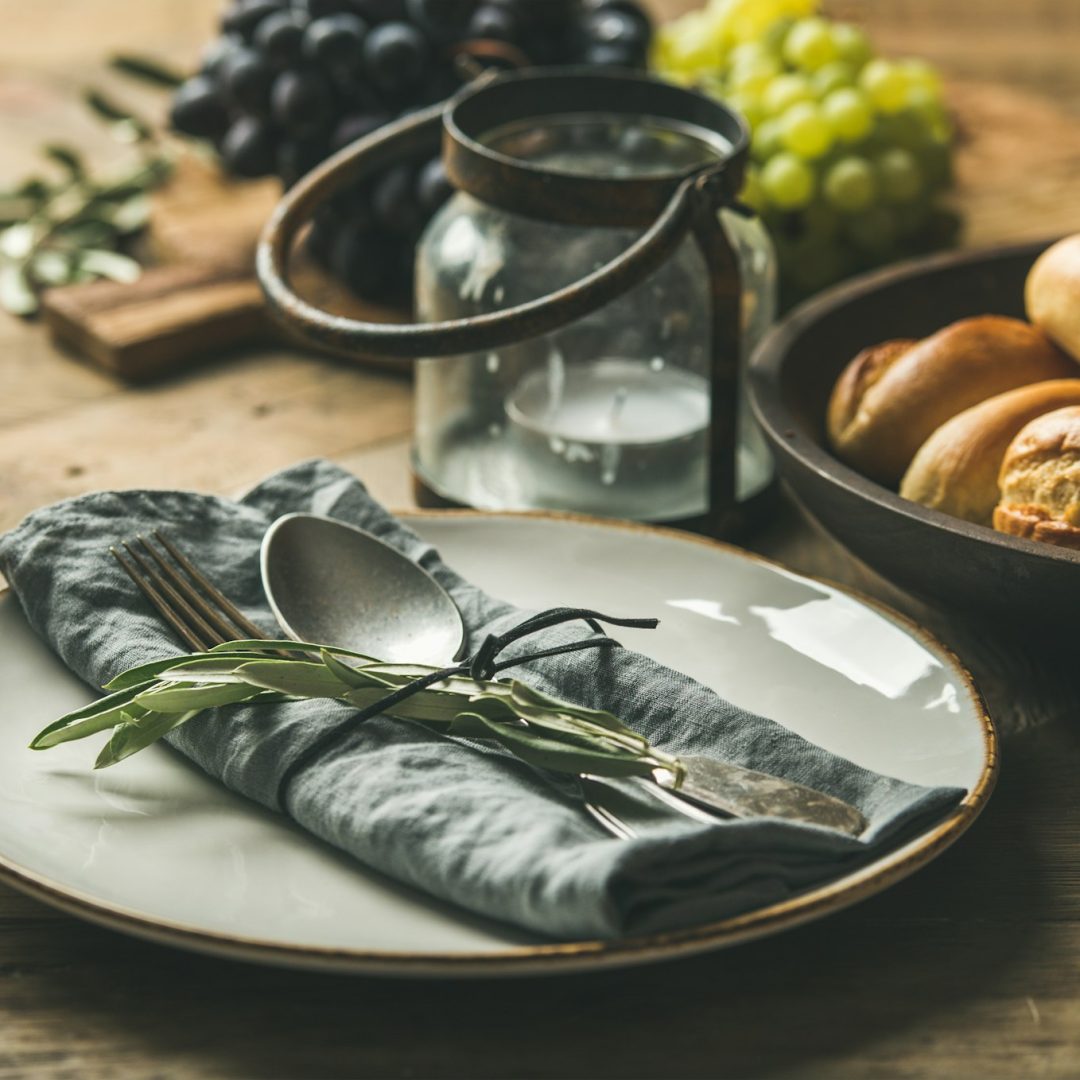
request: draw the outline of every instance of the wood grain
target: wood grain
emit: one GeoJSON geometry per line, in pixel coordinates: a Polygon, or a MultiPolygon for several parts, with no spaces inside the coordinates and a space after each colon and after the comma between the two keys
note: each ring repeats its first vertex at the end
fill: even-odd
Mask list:
{"type": "Polygon", "coordinates": [[[196,366],[210,355],[239,344],[250,344],[275,336],[269,327],[262,293],[248,266],[191,262],[150,268],[133,284],[98,281],[48,290],[42,298],[42,322],[56,341],[104,370],[134,383],[153,379],[178,368],[196,366]]]}
{"type": "Polygon", "coordinates": [[[259,351],[240,356],[209,378],[194,374],[146,389],[110,395],[84,407],[0,428],[0,527],[7,527],[36,505],[89,490],[117,487],[168,486],[232,492],[291,462],[316,455],[331,456],[408,432],[413,418],[409,382],[392,376],[359,375],[343,365],[323,364],[316,370],[287,354],[259,351]]]}
{"type": "MultiPolygon", "coordinates": [[[[0,1079],[430,1076],[461,1077],[1072,1077],[1080,1075],[1080,815],[1075,783],[1080,770],[1074,642],[1041,642],[1030,626],[969,626],[905,597],[859,564],[787,504],[751,546],[800,570],[847,583],[896,605],[942,634],[975,670],[1005,737],[1002,779],[986,813],[958,846],[906,883],[824,922],[732,951],[646,970],[503,984],[398,983],[280,972],[174,952],[88,926],[0,887],[0,1079]]],[[[150,389],[130,390],[57,352],[38,327],[0,318],[0,529],[34,506],[99,486],[153,483],[228,492],[301,455],[328,453],[363,475],[377,495],[398,506],[408,499],[409,390],[406,381],[274,347],[236,355],[150,389]]],[[[1077,173],[1080,138],[1066,111],[1080,107],[1080,4],[1066,0],[833,0],[829,8],[856,14],[884,46],[934,56],[954,78],[950,92],[965,133],[959,168],[970,244],[1031,237],[1080,228],[1077,173]]],[[[0,1],[0,183],[27,168],[42,138],[95,139],[72,93],[100,73],[99,56],[120,47],[191,59],[221,0],[96,0],[0,1]]],[[[103,140],[93,150],[104,161],[116,150],[103,140]]]]}

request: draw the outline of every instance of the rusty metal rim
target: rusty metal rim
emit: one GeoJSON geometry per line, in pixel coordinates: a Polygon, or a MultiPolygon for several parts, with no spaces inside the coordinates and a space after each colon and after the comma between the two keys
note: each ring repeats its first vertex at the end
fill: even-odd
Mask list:
{"type": "Polygon", "coordinates": [[[444,158],[454,186],[509,212],[560,223],[612,227],[645,227],[655,219],[684,180],[716,165],[725,178],[724,202],[731,202],[738,193],[749,144],[749,131],[741,117],[715,100],[667,82],[628,71],[604,71],[582,66],[525,70],[479,80],[464,88],[449,102],[444,118],[444,158]],[[540,126],[552,118],[587,114],[640,117],[672,122],[694,137],[694,132],[719,136],[725,146],[713,163],[650,176],[590,176],[527,160],[493,148],[486,140],[490,132],[509,122],[533,120],[540,126]]]}
{"type": "Polygon", "coordinates": [[[699,193],[698,180],[714,175],[716,169],[707,169],[682,183],[650,228],[615,259],[568,286],[518,306],[470,318],[423,324],[393,324],[366,322],[332,314],[303,301],[288,284],[288,260],[293,241],[318,205],[348,184],[402,157],[401,149],[416,147],[417,133],[442,117],[442,106],[437,106],[355,142],[317,167],[287,193],[275,209],[261,235],[256,252],[256,273],[273,316],[296,337],[331,352],[350,354],[357,352],[400,357],[438,357],[487,350],[543,335],[598,310],[644,280],[670,256],[689,231],[693,198],[699,193]]]}
{"type": "MultiPolygon", "coordinates": [[[[590,76],[514,73],[483,79],[448,103],[441,103],[382,128],[336,153],[307,175],[283,196],[262,232],[256,251],[256,273],[272,315],[293,335],[328,352],[348,354],[357,352],[390,357],[441,357],[493,349],[546,334],[601,308],[643,281],[669,257],[690,230],[695,201],[713,207],[732,200],[747,142],[745,125],[733,113],[697,94],[628,73],[590,76]],[[649,228],[617,257],[568,286],[515,307],[462,319],[422,324],[373,323],[334,315],[302,300],[288,284],[289,255],[296,236],[320,204],[349,185],[434,146],[438,130],[445,128],[458,104],[481,101],[486,92],[505,92],[505,87],[526,84],[532,89],[559,84],[560,78],[578,86],[578,79],[606,87],[605,102],[617,87],[638,87],[638,92],[684,102],[684,118],[705,112],[719,123],[730,123],[737,142],[729,159],[707,165],[680,179],[672,195],[669,181],[649,181],[650,200],[665,194],[658,215],[645,214],[649,228]]],[[[583,179],[617,192],[625,181],[561,176],[571,193],[583,179]]],[[[534,167],[520,163],[508,186],[528,175],[534,167]]],[[[480,146],[483,169],[491,165],[480,146]]],[[[585,213],[576,211],[578,223],[586,223],[585,213]]]]}

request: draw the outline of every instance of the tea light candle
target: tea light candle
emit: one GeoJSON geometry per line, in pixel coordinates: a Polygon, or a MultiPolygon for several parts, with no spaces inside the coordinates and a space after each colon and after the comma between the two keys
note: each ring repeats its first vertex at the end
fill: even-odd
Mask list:
{"type": "Polygon", "coordinates": [[[651,361],[606,357],[568,365],[555,353],[547,367],[527,374],[506,400],[509,434],[515,450],[513,467],[520,472],[529,496],[537,504],[642,520],[674,519],[702,512],[705,507],[705,458],[710,409],[708,382],[698,375],[666,365],[660,358],[651,361]]]}

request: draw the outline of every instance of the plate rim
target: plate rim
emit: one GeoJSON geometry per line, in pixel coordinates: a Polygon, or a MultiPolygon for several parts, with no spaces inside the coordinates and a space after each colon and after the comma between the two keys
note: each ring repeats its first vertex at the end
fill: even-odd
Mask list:
{"type": "MultiPolygon", "coordinates": [[[[999,736],[973,676],[954,651],[929,630],[881,601],[847,585],[799,573],[778,562],[725,541],[664,526],[561,511],[511,511],[400,509],[392,512],[406,523],[411,519],[498,519],[561,522],[656,536],[698,544],[797,578],[821,582],[894,621],[943,658],[961,679],[982,729],[983,760],[978,781],[945,819],[869,865],[800,894],[749,912],[684,929],[613,939],[593,939],[506,947],[496,952],[436,952],[358,949],[284,943],[205,929],[149,915],[63,885],[0,854],[0,881],[67,913],[135,937],[206,954],[283,967],[365,975],[409,977],[481,977],[556,974],[661,961],[724,948],[809,922],[878,894],[928,863],[965,833],[984,808],[996,784],[1000,765],[999,736]]],[[[13,592],[0,583],[0,600],[13,592]]]]}

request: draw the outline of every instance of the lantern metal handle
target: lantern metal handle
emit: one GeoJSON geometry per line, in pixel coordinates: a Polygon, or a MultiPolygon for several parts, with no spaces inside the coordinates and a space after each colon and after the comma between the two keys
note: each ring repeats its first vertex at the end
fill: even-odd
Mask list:
{"type": "Polygon", "coordinates": [[[295,336],[330,352],[398,357],[435,357],[490,350],[546,334],[596,311],[645,280],[669,258],[692,227],[696,207],[715,206],[724,164],[710,164],[685,179],[649,228],[617,257],[570,285],[517,306],[460,319],[432,323],[398,324],[369,322],[332,314],[302,300],[289,285],[288,257],[297,234],[319,205],[345,188],[426,151],[436,152],[445,110],[453,104],[453,98],[384,127],[334,154],[290,189],[279,202],[261,234],[256,253],[256,273],[273,316],[295,336]]]}

